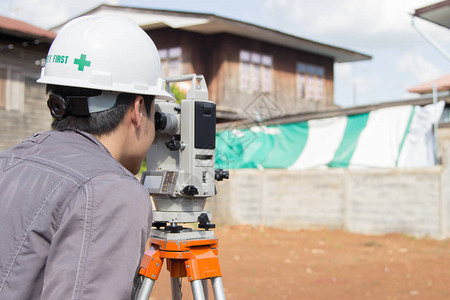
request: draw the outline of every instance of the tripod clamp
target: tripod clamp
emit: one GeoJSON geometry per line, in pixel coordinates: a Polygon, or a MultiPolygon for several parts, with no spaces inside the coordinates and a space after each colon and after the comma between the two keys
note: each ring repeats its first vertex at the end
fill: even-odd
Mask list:
{"type": "Polygon", "coordinates": [[[208,216],[206,213],[202,213],[198,218],[198,223],[199,221],[198,227],[203,229],[208,230],[212,228],[215,228],[215,224],[211,224],[208,216]]]}

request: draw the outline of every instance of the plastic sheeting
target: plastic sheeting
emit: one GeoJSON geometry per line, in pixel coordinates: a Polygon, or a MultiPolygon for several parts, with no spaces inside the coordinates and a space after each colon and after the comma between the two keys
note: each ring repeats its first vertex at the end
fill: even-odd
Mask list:
{"type": "Polygon", "coordinates": [[[440,119],[445,104],[442,100],[436,104],[423,107],[409,105],[380,109],[369,113],[349,116],[320,119],[297,123],[268,126],[256,126],[245,129],[224,130],[216,134],[216,167],[221,168],[233,169],[246,168],[276,168],[299,169],[338,167],[350,168],[373,167],[383,168],[392,167],[420,167],[434,165],[434,146],[432,128],[432,124],[440,119]]]}

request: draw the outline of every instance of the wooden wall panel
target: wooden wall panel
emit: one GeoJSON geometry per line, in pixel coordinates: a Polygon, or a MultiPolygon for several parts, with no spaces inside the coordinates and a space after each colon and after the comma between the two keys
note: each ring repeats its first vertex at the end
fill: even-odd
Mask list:
{"type": "Polygon", "coordinates": [[[0,109],[0,143],[0,151],[4,150],[21,141],[36,132],[49,130],[52,119],[46,104],[47,98],[45,94],[45,85],[36,83],[36,80],[39,79],[41,67],[35,63],[47,55],[48,48],[44,50],[44,45],[35,51],[23,47],[19,45],[11,51],[4,51],[0,52],[0,103],[5,104],[0,109]],[[11,70],[8,78],[6,71],[7,69],[11,70]],[[6,94],[4,92],[7,87],[9,90],[6,94]],[[4,109],[8,102],[8,110],[4,109]]]}
{"type": "Polygon", "coordinates": [[[259,92],[240,91],[239,86],[239,57],[240,49],[272,56],[273,60],[272,76],[273,80],[273,89],[270,95],[285,113],[292,113],[334,106],[333,99],[333,62],[332,58],[293,49],[229,34],[220,34],[206,35],[168,28],[148,31],[149,34],[159,49],[182,46],[183,72],[203,74],[208,84],[210,99],[218,105],[235,109],[245,109],[258,96],[259,92]],[[324,67],[325,71],[325,99],[321,101],[296,99],[296,67],[297,61],[324,67]]]}

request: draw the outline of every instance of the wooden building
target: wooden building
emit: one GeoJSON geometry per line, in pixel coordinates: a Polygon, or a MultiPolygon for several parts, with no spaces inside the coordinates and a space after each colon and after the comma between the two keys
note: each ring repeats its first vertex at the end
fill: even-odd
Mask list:
{"type": "Polygon", "coordinates": [[[51,117],[46,104],[45,86],[36,82],[51,42],[56,35],[52,32],[38,28],[29,24],[5,17],[0,16],[0,135],[0,150],[3,150],[19,142],[28,136],[35,132],[46,130],[50,128],[51,117]]]}
{"type": "MultiPolygon", "coordinates": [[[[207,82],[211,100],[216,102],[219,122],[242,118],[258,120],[267,116],[255,116],[249,113],[249,107],[263,98],[271,102],[277,113],[268,117],[276,117],[287,114],[328,109],[335,107],[333,96],[333,63],[367,60],[371,57],[354,51],[316,42],[263,27],[210,14],[101,5],[83,15],[122,15],[135,20],[153,39],[159,51],[164,76],[169,76],[192,73],[203,74],[207,82]]],[[[44,30],[23,22],[0,16],[0,125],[2,129],[0,136],[0,151],[18,142],[35,132],[50,129],[51,117],[46,106],[45,86],[36,83],[48,49],[60,26],[51,31],[44,30]]]]}
{"type": "MultiPolygon", "coordinates": [[[[312,111],[334,107],[334,98],[333,67],[335,63],[367,60],[372,57],[357,52],[316,42],[263,27],[210,14],[150,9],[105,5],[101,5],[83,15],[123,15],[136,21],[151,37],[159,50],[164,75],[169,76],[192,73],[203,74],[208,84],[210,99],[218,104],[218,120],[234,119],[239,115],[244,116],[247,108],[262,95],[271,99],[279,114],[307,111],[312,111]]],[[[62,25],[54,29],[56,32],[62,25]]]]}

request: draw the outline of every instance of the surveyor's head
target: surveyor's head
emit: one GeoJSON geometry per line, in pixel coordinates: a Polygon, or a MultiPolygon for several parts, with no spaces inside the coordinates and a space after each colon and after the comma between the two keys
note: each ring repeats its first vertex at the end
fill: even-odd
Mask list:
{"type": "MultiPolygon", "coordinates": [[[[55,119],[52,125],[53,129],[60,130],[74,130],[87,132],[99,136],[110,134],[116,130],[130,110],[135,108],[143,112],[143,116],[153,122],[153,116],[154,98],[172,98],[164,89],[165,84],[161,77],[161,67],[158,52],[151,38],[133,21],[124,17],[112,16],[85,16],[73,20],[62,27],[51,46],[38,82],[47,84],[47,90],[49,94],[48,105],[52,115],[55,119]]],[[[153,128],[150,145],[153,139],[154,132],[153,128]]]]}

